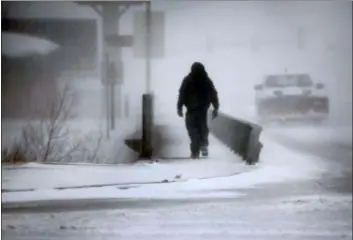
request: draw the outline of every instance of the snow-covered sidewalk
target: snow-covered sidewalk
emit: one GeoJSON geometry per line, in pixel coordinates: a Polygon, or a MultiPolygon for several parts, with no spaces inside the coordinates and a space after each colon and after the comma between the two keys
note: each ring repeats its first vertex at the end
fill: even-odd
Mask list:
{"type": "Polygon", "coordinates": [[[229,152],[226,147],[216,143],[214,138],[211,139],[211,145],[216,156],[208,159],[192,160],[182,159],[155,163],[141,162],[142,163],[110,166],[69,165],[47,165],[31,164],[12,169],[3,170],[3,178],[2,187],[9,190],[34,189],[30,191],[3,192],[2,203],[17,203],[30,201],[47,200],[80,199],[106,199],[110,198],[123,199],[168,199],[217,198],[233,198],[241,195],[236,189],[250,188],[260,184],[310,179],[319,177],[328,168],[318,159],[294,152],[274,142],[263,136],[264,148],[261,155],[260,163],[255,166],[248,166],[235,155],[229,152]],[[86,188],[71,188],[82,186],[86,184],[86,188]],[[60,187],[65,189],[53,189],[60,187]],[[215,151],[218,147],[219,152],[215,151]]]}
{"type": "Polygon", "coordinates": [[[3,166],[2,171],[2,188],[8,191],[22,191],[34,189],[39,190],[58,188],[68,188],[93,187],[105,185],[114,185],[135,184],[167,182],[178,180],[179,181],[197,178],[207,178],[221,176],[226,176],[244,171],[249,168],[244,163],[239,160],[233,159],[200,159],[198,160],[182,160],[166,162],[142,162],[134,164],[104,165],[89,165],[77,164],[73,165],[43,164],[32,163],[19,166],[3,166]]]}
{"type": "MultiPolygon", "coordinates": [[[[148,161],[126,164],[104,165],[74,164],[68,165],[31,163],[19,166],[3,166],[3,171],[2,188],[8,192],[32,190],[95,187],[101,186],[135,184],[158,183],[176,181],[183,181],[191,179],[197,179],[226,176],[242,172],[249,168],[244,163],[240,158],[231,152],[216,139],[211,136],[209,150],[212,157],[195,160],[188,159],[189,153],[188,141],[186,131],[178,126],[170,127],[163,128],[164,143],[159,155],[168,157],[168,159],[156,160],[157,162],[148,161]]],[[[124,159],[125,155],[115,157],[124,159]]],[[[123,162],[121,159],[116,162],[123,162]]]]}
{"type": "MultiPolygon", "coordinates": [[[[210,152],[214,153],[213,158],[204,158],[196,160],[192,160],[185,157],[189,148],[183,149],[184,143],[163,149],[176,158],[181,157],[180,159],[175,159],[161,160],[157,162],[147,161],[138,162],[133,164],[104,165],[73,164],[69,165],[47,164],[32,163],[19,166],[3,166],[2,177],[3,202],[55,199],[80,198],[103,198],[116,197],[116,190],[122,190],[144,186],[149,183],[152,187],[161,183],[182,182],[195,179],[204,179],[228,176],[239,174],[254,168],[248,166],[237,156],[232,153],[215,139],[211,138],[211,143],[210,152]],[[179,155],[174,151],[180,150],[179,155]],[[94,193],[95,197],[91,195],[94,193]]],[[[155,196],[160,196],[166,194],[166,189],[162,188],[155,196]]],[[[132,193],[134,197],[141,196],[140,192],[136,193],[132,193]]],[[[152,190],[150,194],[150,198],[154,195],[152,190]]],[[[172,187],[170,190],[174,191],[172,187]]]]}

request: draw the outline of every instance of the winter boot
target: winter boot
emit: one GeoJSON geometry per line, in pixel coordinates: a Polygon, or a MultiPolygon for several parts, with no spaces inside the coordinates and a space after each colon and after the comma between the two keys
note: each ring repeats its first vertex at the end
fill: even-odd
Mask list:
{"type": "Polygon", "coordinates": [[[198,153],[191,153],[191,158],[194,159],[198,159],[200,154],[198,153]]]}
{"type": "Polygon", "coordinates": [[[195,146],[194,147],[191,143],[190,147],[191,151],[191,158],[195,159],[199,158],[200,153],[200,149],[195,146]]]}
{"type": "Polygon", "coordinates": [[[208,147],[207,146],[203,146],[202,148],[201,146],[201,152],[202,156],[207,157],[208,155],[208,147]]]}

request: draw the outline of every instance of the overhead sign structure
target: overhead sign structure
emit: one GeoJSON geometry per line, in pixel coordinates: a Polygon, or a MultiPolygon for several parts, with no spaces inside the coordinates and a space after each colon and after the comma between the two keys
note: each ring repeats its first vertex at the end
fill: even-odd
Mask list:
{"type": "MultiPolygon", "coordinates": [[[[165,54],[165,16],[164,12],[159,12],[151,12],[151,16],[150,41],[150,58],[154,59],[159,58],[163,58],[165,54]]],[[[134,12],[133,33],[133,46],[134,56],[137,58],[146,58],[146,46],[147,48],[146,41],[147,35],[146,12],[142,11],[134,12]]]]}
{"type": "Polygon", "coordinates": [[[115,128],[115,116],[122,116],[121,110],[122,94],[122,90],[121,86],[123,83],[123,63],[121,57],[121,47],[133,47],[135,55],[145,59],[146,67],[146,92],[149,92],[151,88],[151,59],[154,57],[162,57],[164,54],[164,16],[163,12],[151,14],[151,1],[147,0],[139,1],[77,1],[78,4],[91,6],[93,10],[99,14],[102,18],[102,27],[103,37],[102,35],[101,68],[102,82],[106,87],[106,97],[107,129],[107,138],[109,138],[109,130],[115,128]],[[131,6],[145,4],[145,11],[137,14],[134,19],[135,31],[133,36],[125,35],[120,35],[119,26],[119,19],[126,10],[131,6]],[[118,108],[115,107],[115,102],[118,102],[118,108]],[[116,91],[117,98],[114,96],[116,91]]]}

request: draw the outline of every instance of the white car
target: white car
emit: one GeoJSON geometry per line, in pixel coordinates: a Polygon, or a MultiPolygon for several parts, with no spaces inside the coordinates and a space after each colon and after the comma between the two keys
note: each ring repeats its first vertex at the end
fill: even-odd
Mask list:
{"type": "Polygon", "coordinates": [[[260,121],[287,120],[297,119],[304,120],[317,120],[321,121],[327,119],[329,112],[329,100],[325,92],[325,86],[321,83],[314,84],[309,75],[307,74],[281,74],[279,75],[267,75],[262,83],[255,86],[255,102],[257,115],[260,121]]]}

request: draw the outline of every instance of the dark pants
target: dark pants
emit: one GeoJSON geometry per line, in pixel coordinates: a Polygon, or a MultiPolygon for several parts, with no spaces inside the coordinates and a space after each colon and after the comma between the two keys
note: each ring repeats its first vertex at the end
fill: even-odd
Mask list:
{"type": "Polygon", "coordinates": [[[209,131],[207,123],[207,108],[205,109],[199,109],[190,111],[190,110],[187,111],[185,120],[186,126],[191,143],[190,145],[191,151],[194,154],[198,154],[200,150],[200,147],[207,146],[208,146],[209,142],[208,141],[208,137],[209,131]]]}

